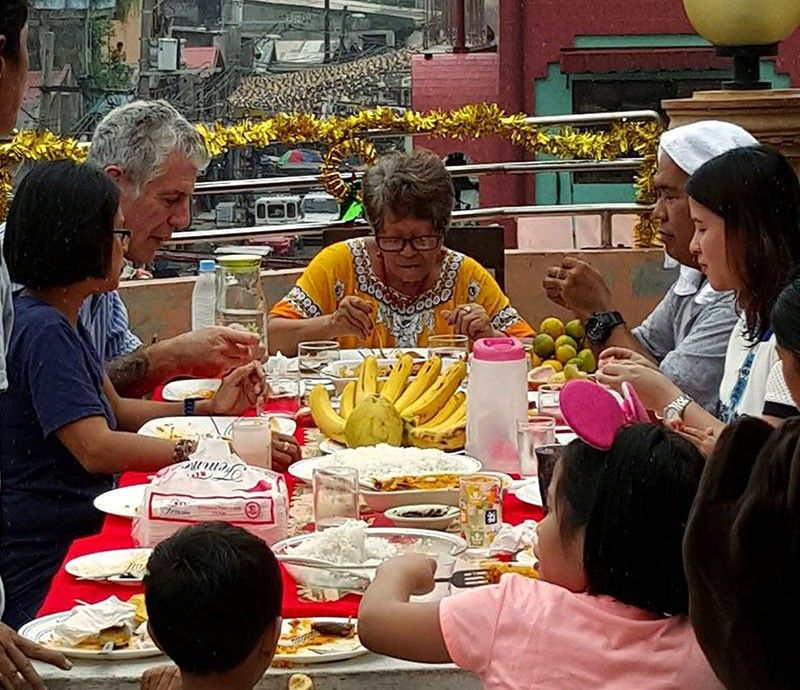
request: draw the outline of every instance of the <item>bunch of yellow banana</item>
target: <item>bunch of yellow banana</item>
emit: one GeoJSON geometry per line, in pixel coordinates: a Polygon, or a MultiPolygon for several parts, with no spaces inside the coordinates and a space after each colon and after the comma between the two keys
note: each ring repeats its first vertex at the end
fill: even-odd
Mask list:
{"type": "Polygon", "coordinates": [[[333,409],[329,395],[323,386],[314,387],[310,396],[310,408],[315,423],[326,436],[340,443],[347,443],[345,429],[348,418],[359,405],[377,395],[392,404],[404,421],[403,445],[450,450],[463,448],[465,441],[466,417],[466,395],[458,390],[467,372],[466,362],[455,362],[442,372],[442,361],[437,355],[426,360],[413,380],[409,381],[414,361],[410,354],[404,354],[395,364],[386,381],[380,386],[378,382],[378,363],[374,357],[367,357],[360,369],[358,380],[347,383],[341,394],[339,412],[333,409]]]}

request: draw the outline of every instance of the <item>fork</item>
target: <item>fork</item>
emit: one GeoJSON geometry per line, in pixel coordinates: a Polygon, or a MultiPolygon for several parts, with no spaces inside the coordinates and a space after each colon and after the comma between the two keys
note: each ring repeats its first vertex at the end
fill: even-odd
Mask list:
{"type": "Polygon", "coordinates": [[[488,571],[483,569],[460,570],[447,577],[434,578],[436,583],[448,583],[458,588],[470,588],[477,587],[489,584],[490,580],[488,571]]]}
{"type": "Polygon", "coordinates": [[[390,359],[386,354],[383,349],[383,338],[380,332],[376,328],[375,332],[378,340],[378,349],[381,359],[390,359]]]}

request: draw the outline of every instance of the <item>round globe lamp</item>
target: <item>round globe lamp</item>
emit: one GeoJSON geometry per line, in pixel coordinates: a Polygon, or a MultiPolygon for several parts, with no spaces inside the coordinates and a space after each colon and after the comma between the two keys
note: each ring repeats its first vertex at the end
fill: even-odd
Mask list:
{"type": "Polygon", "coordinates": [[[715,46],[718,54],[722,56],[733,57],[734,65],[734,80],[723,85],[727,88],[744,90],[769,88],[769,83],[760,81],[760,57],[777,54],[778,43],[788,37],[800,24],[800,0],[682,0],[689,20],[698,33],[715,46]]]}

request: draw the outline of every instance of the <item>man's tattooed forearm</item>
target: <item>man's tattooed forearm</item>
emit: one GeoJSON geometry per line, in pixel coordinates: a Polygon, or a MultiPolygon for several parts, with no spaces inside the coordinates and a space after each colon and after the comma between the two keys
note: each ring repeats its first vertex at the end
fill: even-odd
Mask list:
{"type": "Polygon", "coordinates": [[[146,347],[141,347],[128,355],[121,356],[107,363],[105,369],[112,383],[119,394],[124,397],[140,397],[148,392],[150,387],[147,378],[149,367],[149,360],[146,347]]]}

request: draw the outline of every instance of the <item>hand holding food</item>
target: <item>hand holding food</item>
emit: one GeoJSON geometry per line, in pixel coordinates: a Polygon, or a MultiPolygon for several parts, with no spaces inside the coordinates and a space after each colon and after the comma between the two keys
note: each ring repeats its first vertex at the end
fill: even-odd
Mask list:
{"type": "Polygon", "coordinates": [[[547,274],[543,281],[543,286],[549,298],[556,303],[574,312],[576,316],[584,320],[594,312],[609,311],[611,303],[611,293],[602,276],[594,267],[587,263],[574,257],[567,256],[563,260],[561,265],[548,269],[547,274]]]}
{"type": "Polygon", "coordinates": [[[681,395],[681,390],[657,369],[638,363],[625,361],[606,364],[597,371],[597,381],[602,384],[607,385],[620,392],[622,382],[627,382],[633,386],[645,407],[659,412],[671,402],[681,395]]]}
{"type": "Polygon", "coordinates": [[[457,307],[451,311],[444,311],[442,314],[449,324],[453,326],[458,334],[466,335],[472,340],[476,340],[481,338],[492,337],[498,335],[491,323],[491,319],[483,306],[475,303],[462,305],[457,307]]]}
{"type": "Polygon", "coordinates": [[[22,637],[15,631],[7,625],[0,623],[0,685],[4,688],[12,688],[21,687],[20,678],[24,679],[30,687],[36,690],[45,690],[45,685],[31,663],[31,659],[44,662],[67,671],[73,666],[62,653],[44,647],[22,637]]]}
{"type": "Polygon", "coordinates": [[[221,386],[211,400],[211,414],[216,415],[232,415],[237,416],[254,407],[262,400],[266,390],[263,369],[259,362],[253,361],[246,365],[239,367],[228,375],[223,381],[221,386]]]}
{"type": "Polygon", "coordinates": [[[336,311],[330,315],[330,333],[333,337],[353,335],[366,340],[373,330],[373,308],[370,302],[349,294],[342,299],[336,311]]]}
{"type": "Polygon", "coordinates": [[[205,378],[218,378],[239,367],[255,361],[260,362],[264,359],[266,352],[259,336],[247,330],[227,327],[209,327],[180,335],[170,341],[180,362],[189,364],[191,368],[188,373],[196,377],[205,378]]]}
{"type": "Polygon", "coordinates": [[[616,363],[625,363],[638,364],[643,366],[647,366],[658,371],[658,366],[653,361],[634,351],[626,348],[616,347],[612,347],[606,349],[600,353],[599,364],[601,368],[607,364],[616,363]]]}

